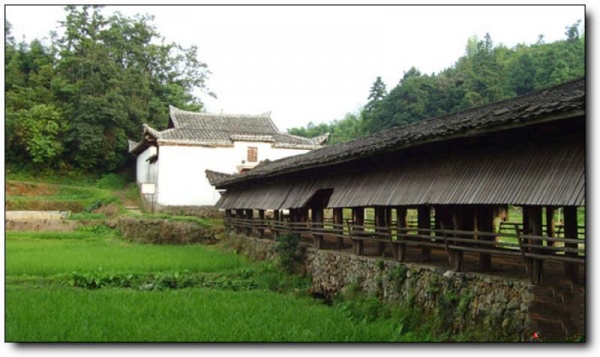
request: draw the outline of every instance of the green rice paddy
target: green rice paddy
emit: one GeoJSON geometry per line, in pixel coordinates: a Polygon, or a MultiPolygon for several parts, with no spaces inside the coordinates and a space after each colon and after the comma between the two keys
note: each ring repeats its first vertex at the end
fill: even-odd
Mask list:
{"type": "Polygon", "coordinates": [[[343,309],[330,307],[308,296],[304,287],[276,289],[287,284],[293,287],[296,280],[272,269],[269,264],[251,262],[240,256],[225,252],[215,247],[198,245],[178,246],[158,246],[127,243],[110,233],[94,234],[90,232],[50,233],[6,232],[5,341],[10,342],[317,342],[389,342],[415,339],[411,334],[403,335],[396,324],[384,319],[358,321],[347,314],[343,309]],[[108,284],[94,289],[73,286],[73,271],[91,276],[133,276],[126,287],[108,284]],[[204,283],[197,286],[190,284],[171,289],[165,284],[148,289],[135,276],[193,277],[190,281],[204,283]]]}

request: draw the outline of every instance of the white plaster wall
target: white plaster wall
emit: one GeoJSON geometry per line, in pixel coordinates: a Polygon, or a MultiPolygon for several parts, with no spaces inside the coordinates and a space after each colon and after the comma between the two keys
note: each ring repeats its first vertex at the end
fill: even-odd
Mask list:
{"type": "Polygon", "coordinates": [[[235,142],[233,147],[219,147],[215,148],[195,146],[174,146],[160,145],[158,164],[159,168],[157,189],[159,205],[180,206],[214,205],[220,197],[220,193],[211,186],[205,174],[206,169],[230,174],[237,173],[237,166],[247,161],[247,151],[249,146],[258,148],[258,161],[267,159],[273,160],[310,151],[308,150],[300,150],[272,148],[271,143],[251,142],[235,142]]]}
{"type": "Polygon", "coordinates": [[[255,142],[250,142],[236,141],[234,144],[234,153],[236,161],[235,165],[240,164],[242,160],[247,161],[247,153],[248,147],[258,147],[258,152],[257,163],[263,160],[268,159],[272,161],[286,157],[305,153],[310,150],[303,150],[284,148],[273,148],[271,143],[255,142]]]}
{"type": "Polygon", "coordinates": [[[159,152],[158,165],[158,183],[157,187],[158,199],[157,201],[159,205],[177,206],[200,205],[209,205],[213,203],[210,197],[211,193],[204,184],[206,180],[204,171],[205,169],[205,159],[209,153],[205,152],[207,148],[184,146],[160,146],[159,152]]]}
{"type": "Polygon", "coordinates": [[[156,168],[157,164],[151,164],[146,160],[151,156],[156,154],[156,147],[151,146],[137,156],[136,163],[136,180],[138,184],[143,183],[152,182],[156,183],[156,168]]]}

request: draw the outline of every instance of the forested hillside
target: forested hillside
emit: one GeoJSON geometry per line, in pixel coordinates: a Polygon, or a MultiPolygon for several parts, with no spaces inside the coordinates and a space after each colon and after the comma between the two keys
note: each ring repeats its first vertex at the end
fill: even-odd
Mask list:
{"type": "MultiPolygon", "coordinates": [[[[126,17],[118,13],[105,17],[100,6],[66,6],[64,21],[60,22],[61,36],[51,33],[49,41],[17,42],[11,34],[11,24],[5,20],[5,161],[8,169],[35,171],[47,169],[61,172],[77,170],[95,173],[112,172],[128,167],[127,139],[139,139],[143,122],[160,130],[165,128],[169,104],[188,110],[202,110],[203,102],[191,93],[198,89],[207,96],[214,96],[205,85],[210,73],[206,65],[197,58],[195,47],[185,48],[175,43],[167,43],[152,24],[153,18],[146,15],[126,17]]],[[[536,44],[512,47],[495,46],[489,34],[482,40],[473,37],[467,41],[465,55],[448,68],[436,74],[422,74],[417,65],[406,72],[397,85],[388,91],[381,78],[377,78],[370,90],[367,103],[358,113],[349,113],[343,118],[320,124],[309,123],[306,127],[289,129],[292,134],[309,137],[329,132],[333,144],[395,126],[408,124],[421,119],[453,112],[507,98],[583,76],[585,72],[585,36],[579,22],[566,28],[564,40],[545,44],[542,35],[536,44]]]]}
{"type": "Polygon", "coordinates": [[[118,170],[127,162],[127,139],[139,139],[143,122],[162,130],[166,124],[169,104],[189,110],[201,110],[202,102],[192,94],[192,90],[199,88],[209,95],[205,82],[209,73],[206,65],[197,59],[195,47],[185,48],[175,43],[166,43],[153,26],[151,17],[139,15],[131,18],[116,14],[106,18],[99,7],[82,7],[68,6],[60,26],[65,33],[60,37],[53,33],[48,44],[37,40],[17,43],[11,35],[11,24],[5,21],[5,139],[5,154],[7,167],[19,170],[83,170],[89,172],[104,172],[118,170]]]}
{"type": "Polygon", "coordinates": [[[487,33],[482,41],[472,37],[468,39],[465,55],[461,57],[450,67],[436,74],[423,74],[415,66],[406,72],[397,85],[388,92],[380,77],[377,78],[370,89],[367,103],[359,113],[349,114],[343,119],[321,124],[310,123],[307,127],[293,128],[288,131],[296,135],[309,137],[329,132],[332,144],[345,141],[396,126],[406,125],[422,119],[455,112],[524,94],[528,92],[553,86],[585,75],[585,35],[580,28],[582,24],[578,22],[565,29],[565,40],[545,44],[542,35],[534,45],[519,45],[511,49],[502,45],[494,46],[491,36],[487,33]]]}

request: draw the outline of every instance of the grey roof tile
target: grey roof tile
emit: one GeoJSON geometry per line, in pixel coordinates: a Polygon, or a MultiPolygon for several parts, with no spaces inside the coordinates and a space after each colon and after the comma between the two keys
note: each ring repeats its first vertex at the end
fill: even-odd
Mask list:
{"type": "Polygon", "coordinates": [[[174,128],[166,130],[160,133],[160,139],[167,141],[178,140],[184,140],[207,144],[214,143],[227,143],[231,144],[233,140],[272,142],[276,144],[283,144],[289,147],[301,146],[313,149],[320,147],[324,140],[317,141],[312,138],[302,138],[279,131],[271,119],[269,113],[254,115],[230,114],[216,114],[185,111],[170,105],[169,111],[174,128]]]}
{"type": "MultiPolygon", "coordinates": [[[[172,127],[163,131],[159,131],[145,124],[143,126],[145,134],[149,134],[163,143],[185,144],[215,146],[232,146],[234,141],[267,142],[272,143],[273,147],[312,150],[322,147],[328,141],[329,133],[313,138],[305,138],[282,132],[276,127],[270,117],[270,112],[257,115],[233,114],[218,114],[194,112],[182,110],[173,106],[169,106],[169,115],[172,127]]],[[[144,140],[134,145],[130,144],[129,153],[138,154],[145,149],[144,140]]]]}

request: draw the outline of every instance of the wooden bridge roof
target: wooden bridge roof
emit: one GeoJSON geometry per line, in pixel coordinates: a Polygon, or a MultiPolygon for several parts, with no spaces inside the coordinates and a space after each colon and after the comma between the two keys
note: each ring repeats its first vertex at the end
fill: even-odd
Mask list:
{"type": "Polygon", "coordinates": [[[224,188],[233,184],[315,168],[337,164],[380,153],[403,149],[408,147],[465,136],[471,136],[491,131],[497,131],[527,125],[541,121],[558,119],[564,113],[579,112],[582,116],[585,111],[585,79],[579,79],[555,87],[461,112],[419,121],[413,124],[382,131],[369,136],[322,148],[307,153],[270,162],[259,166],[242,176],[235,176],[219,182],[218,187],[224,188]]]}
{"type": "Polygon", "coordinates": [[[334,188],[328,207],[386,206],[432,204],[500,204],[578,206],[585,203],[585,80],[577,80],[539,92],[454,114],[422,121],[409,126],[391,129],[363,138],[313,151],[305,154],[263,164],[243,175],[227,177],[216,182],[217,187],[228,189],[217,205],[222,208],[246,208],[273,209],[302,207],[319,189],[334,188]],[[573,120],[579,121],[574,131],[560,140],[542,141],[532,146],[519,142],[503,147],[482,145],[467,155],[456,155],[451,152],[440,151],[426,157],[412,158],[395,157],[386,164],[367,170],[351,165],[367,158],[377,158],[390,153],[402,153],[417,146],[435,143],[457,143],[468,138],[549,122],[567,122],[570,127],[573,120]],[[346,165],[345,171],[337,173],[325,169],[346,165]],[[263,183],[269,179],[269,186],[263,183]]]}
{"type": "Polygon", "coordinates": [[[343,174],[314,180],[301,180],[282,182],[271,185],[262,185],[229,189],[217,204],[218,208],[269,209],[296,208],[305,206],[307,202],[319,189],[334,188],[327,207],[410,206],[428,204],[497,204],[563,206],[579,206],[585,204],[585,146],[574,142],[561,145],[548,146],[536,151],[521,151],[516,149],[500,152],[482,151],[473,156],[458,158],[452,161],[441,155],[432,161],[412,161],[401,167],[371,171],[363,171],[350,175],[343,174]]]}

